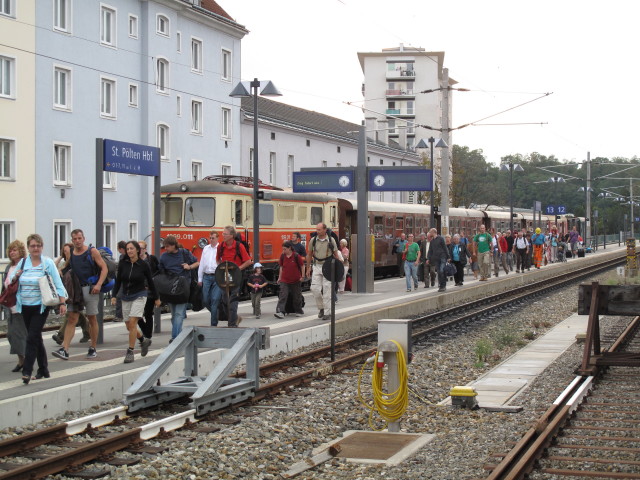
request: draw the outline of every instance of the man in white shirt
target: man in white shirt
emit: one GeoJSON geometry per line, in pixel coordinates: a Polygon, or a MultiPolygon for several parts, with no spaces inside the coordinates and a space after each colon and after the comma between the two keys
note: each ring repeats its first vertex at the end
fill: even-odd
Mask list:
{"type": "Polygon", "coordinates": [[[210,241],[208,245],[204,247],[200,261],[198,273],[198,285],[203,287],[203,303],[210,312],[210,326],[217,326],[218,322],[218,307],[222,294],[222,290],[218,287],[215,277],[215,273],[217,266],[218,232],[210,231],[210,241]]]}

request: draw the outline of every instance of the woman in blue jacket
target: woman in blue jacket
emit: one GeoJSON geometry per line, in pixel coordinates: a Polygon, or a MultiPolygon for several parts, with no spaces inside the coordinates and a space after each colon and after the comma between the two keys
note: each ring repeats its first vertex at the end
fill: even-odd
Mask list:
{"type": "Polygon", "coordinates": [[[42,296],[39,285],[39,279],[47,274],[51,277],[59,297],[61,315],[65,315],[66,311],[65,301],[67,293],[63,285],[58,271],[53,260],[42,255],[43,243],[42,237],[37,234],[31,234],[27,239],[28,256],[24,264],[24,268],[21,272],[14,271],[12,277],[19,274],[19,286],[16,298],[16,311],[22,314],[27,330],[27,337],[25,355],[22,372],[22,379],[24,384],[28,384],[32,378],[33,366],[37,359],[38,369],[34,379],[46,378],[50,377],[47,358],[42,336],[42,331],[51,308],[42,304],[42,296]]]}

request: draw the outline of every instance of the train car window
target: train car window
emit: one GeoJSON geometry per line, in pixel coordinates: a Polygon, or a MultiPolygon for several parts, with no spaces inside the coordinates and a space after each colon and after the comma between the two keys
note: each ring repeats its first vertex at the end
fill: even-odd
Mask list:
{"type": "Polygon", "coordinates": [[[259,209],[259,221],[260,225],[273,225],[274,221],[274,209],[272,204],[262,204],[261,202],[259,209]]]}
{"type": "Polygon", "coordinates": [[[181,198],[168,197],[170,198],[162,198],[161,205],[161,222],[162,226],[181,226],[183,199],[181,198]]]}
{"type": "Polygon", "coordinates": [[[404,233],[414,233],[413,230],[413,217],[407,217],[405,220],[405,224],[406,232],[404,233]]]}
{"type": "Polygon", "coordinates": [[[316,225],[323,222],[323,208],[321,207],[311,207],[311,225],[316,225]]]}
{"type": "Polygon", "coordinates": [[[235,225],[243,225],[243,201],[241,200],[236,200],[235,203],[235,225]]]}
{"type": "Polygon", "coordinates": [[[298,206],[298,221],[305,221],[307,218],[307,207],[305,206],[298,206]]]}
{"type": "Polygon", "coordinates": [[[402,217],[396,217],[395,226],[396,230],[403,230],[404,228],[404,218],[402,217]]]}
{"type": "Polygon", "coordinates": [[[278,210],[277,217],[279,221],[286,222],[292,222],[294,219],[294,205],[278,205],[278,210]]]}
{"type": "Polygon", "coordinates": [[[186,199],[185,206],[184,222],[185,226],[213,226],[215,223],[215,198],[208,198],[192,197],[186,199]]]}
{"type": "Polygon", "coordinates": [[[337,223],[337,207],[335,206],[331,206],[330,209],[330,219],[331,227],[334,228],[336,227],[337,223]]]}
{"type": "Polygon", "coordinates": [[[374,234],[376,237],[380,237],[384,236],[384,230],[383,217],[381,216],[375,216],[374,219],[374,234]]]}

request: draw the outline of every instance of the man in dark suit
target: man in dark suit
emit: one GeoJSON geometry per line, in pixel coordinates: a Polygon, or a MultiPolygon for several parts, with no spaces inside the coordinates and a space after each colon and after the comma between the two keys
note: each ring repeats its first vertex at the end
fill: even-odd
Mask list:
{"type": "Polygon", "coordinates": [[[429,232],[432,239],[430,243],[429,251],[427,255],[427,265],[433,265],[437,270],[439,287],[438,292],[444,292],[446,289],[446,276],[444,272],[445,266],[450,259],[449,250],[443,237],[438,234],[436,229],[432,228],[429,232]]]}

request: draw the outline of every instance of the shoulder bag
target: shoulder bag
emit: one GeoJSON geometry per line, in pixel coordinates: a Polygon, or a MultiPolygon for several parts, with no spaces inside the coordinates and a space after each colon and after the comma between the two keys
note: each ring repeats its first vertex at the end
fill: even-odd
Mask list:
{"type": "MultiPolygon", "coordinates": [[[[19,274],[16,274],[11,282],[4,290],[0,296],[0,304],[6,307],[11,308],[15,306],[17,301],[17,293],[19,286],[19,274]]],[[[22,262],[19,270],[20,274],[23,269],[26,258],[22,260],[22,262]]]]}

